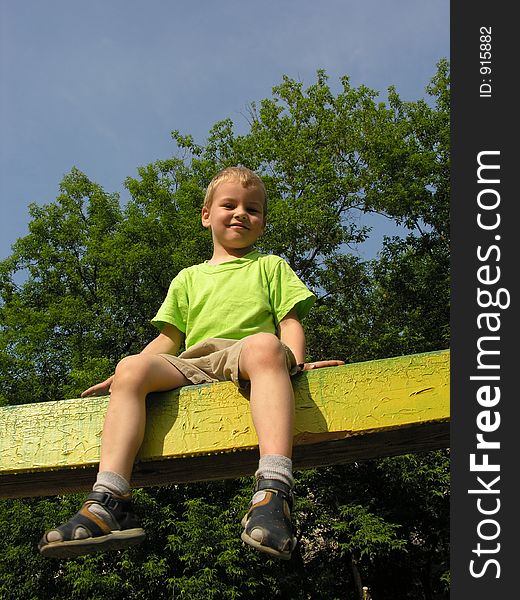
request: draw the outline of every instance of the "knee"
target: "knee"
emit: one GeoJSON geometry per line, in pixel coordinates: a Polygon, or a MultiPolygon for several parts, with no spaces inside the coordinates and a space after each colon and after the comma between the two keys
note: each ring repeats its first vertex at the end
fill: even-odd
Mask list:
{"type": "Polygon", "coordinates": [[[144,390],[149,371],[149,362],[145,355],[139,354],[137,355],[131,355],[124,358],[120,361],[116,367],[112,389],[131,388],[135,391],[140,391],[144,390]]]}
{"type": "Polygon", "coordinates": [[[285,351],[279,339],[274,334],[264,333],[260,333],[250,337],[245,341],[243,350],[249,362],[249,370],[251,370],[251,365],[257,366],[263,369],[271,367],[278,368],[286,365],[286,360],[285,351]]]}

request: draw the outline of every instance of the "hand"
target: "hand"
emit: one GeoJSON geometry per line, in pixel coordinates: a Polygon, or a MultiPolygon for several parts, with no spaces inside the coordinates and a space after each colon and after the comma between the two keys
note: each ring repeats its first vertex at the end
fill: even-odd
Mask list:
{"type": "Polygon", "coordinates": [[[109,394],[111,390],[111,386],[114,378],[114,374],[104,381],[93,386],[89,388],[81,393],[81,397],[94,396],[104,396],[109,394]]]}
{"type": "Polygon", "coordinates": [[[338,360],[327,360],[323,361],[316,361],[309,363],[304,363],[303,371],[312,370],[318,368],[336,366],[344,365],[346,361],[338,360]]]}

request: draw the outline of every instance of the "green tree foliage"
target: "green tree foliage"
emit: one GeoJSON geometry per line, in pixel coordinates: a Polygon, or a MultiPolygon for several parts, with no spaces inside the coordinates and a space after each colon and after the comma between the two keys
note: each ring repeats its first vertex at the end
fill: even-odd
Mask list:
{"type": "MultiPolygon", "coordinates": [[[[139,351],[156,334],[150,322],[178,270],[210,258],[212,241],[199,222],[205,186],[220,167],[243,163],[263,175],[269,194],[268,225],[258,249],[284,256],[319,298],[305,324],[309,359],[342,358],[352,362],[449,347],[449,77],[447,61],[441,61],[427,90],[431,101],[404,102],[391,87],[386,104],[366,87],[353,88],[346,76],[334,92],[324,71],[318,71],[315,83],[307,88],[285,76],[270,97],[250,106],[248,132],[238,136],[230,119],[214,124],[204,145],[174,130],[177,156],[138,169],[137,177],[125,180],[130,199],[122,205],[117,194],[108,193],[75,168],[62,180],[56,202],[43,206],[31,205],[29,234],[14,243],[12,255],[0,264],[0,402],[14,404],[74,397],[91,384],[107,376],[121,357],[139,351]],[[373,211],[408,229],[407,236],[386,238],[376,260],[363,261],[359,249],[369,233],[362,216],[373,211]]],[[[445,598],[447,593],[449,457],[445,451],[297,472],[297,509],[295,513],[300,542],[290,562],[276,562],[241,543],[239,522],[251,495],[252,479],[136,490],[136,503],[149,536],[143,545],[127,551],[66,561],[43,560],[35,549],[42,530],[62,522],[76,510],[82,496],[0,501],[0,534],[4,543],[0,559],[0,599],[51,598],[190,598],[256,598],[327,599],[360,597],[362,584],[370,587],[374,600],[445,598]]]]}

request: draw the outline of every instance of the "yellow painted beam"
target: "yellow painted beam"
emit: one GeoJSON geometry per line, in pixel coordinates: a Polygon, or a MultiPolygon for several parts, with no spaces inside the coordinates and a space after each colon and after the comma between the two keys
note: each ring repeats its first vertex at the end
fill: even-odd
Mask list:
{"type": "MultiPolygon", "coordinates": [[[[294,377],[296,405],[294,462],[296,469],[449,446],[449,351],[445,350],[314,370],[294,377]]],[[[257,457],[257,440],[247,401],[230,382],[186,387],[172,392],[151,395],[147,400],[147,425],[144,443],[139,454],[134,475],[134,486],[233,477],[250,474],[255,470],[257,457]]],[[[108,398],[102,397],[10,406],[0,409],[0,497],[49,495],[89,489],[99,458],[102,426],[108,398]]]]}

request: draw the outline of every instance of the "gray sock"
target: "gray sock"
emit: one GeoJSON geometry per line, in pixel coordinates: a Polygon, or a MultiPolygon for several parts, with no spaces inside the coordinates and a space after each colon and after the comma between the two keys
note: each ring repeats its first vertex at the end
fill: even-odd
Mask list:
{"type": "Polygon", "coordinates": [[[130,485],[128,481],[116,472],[107,471],[103,471],[98,473],[97,479],[93,487],[93,491],[100,492],[108,492],[118,496],[126,496],[130,491],[130,485]]]}
{"type": "MultiPolygon", "coordinates": [[[[280,455],[266,455],[260,458],[258,468],[255,474],[256,478],[273,479],[278,480],[286,484],[292,489],[294,485],[294,479],[292,473],[292,460],[286,456],[280,455]]],[[[254,493],[253,500],[253,504],[260,501],[265,497],[265,493],[262,491],[254,493]]]]}

